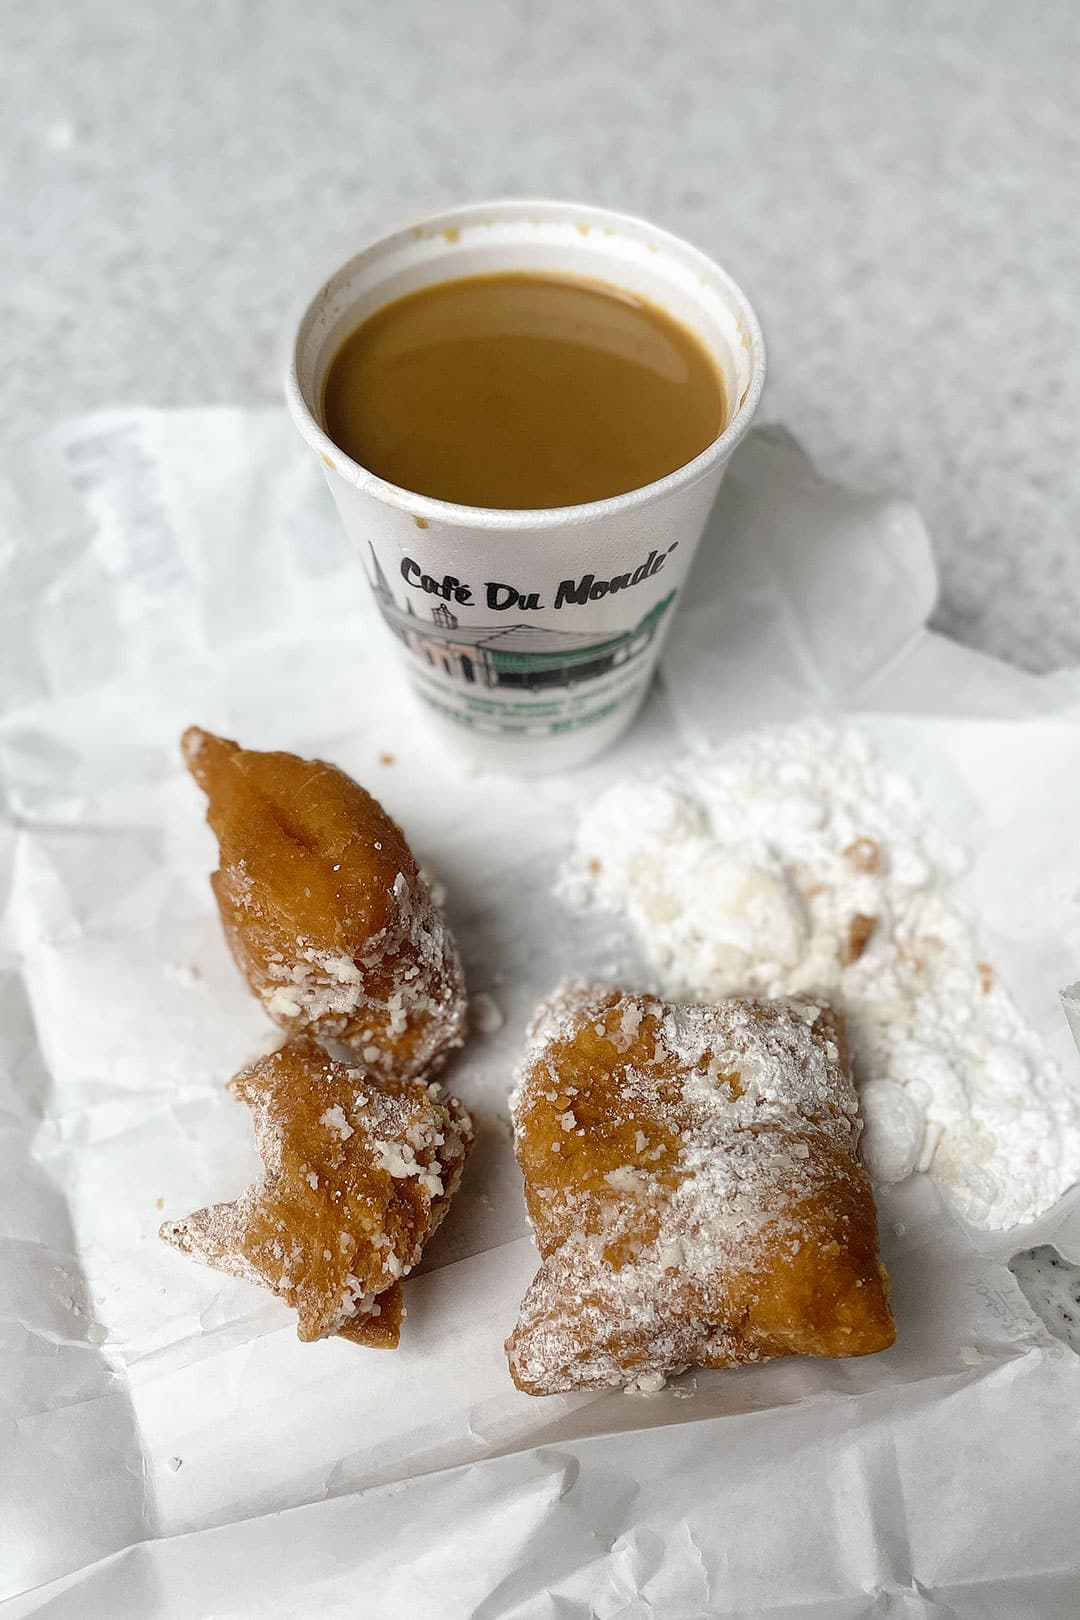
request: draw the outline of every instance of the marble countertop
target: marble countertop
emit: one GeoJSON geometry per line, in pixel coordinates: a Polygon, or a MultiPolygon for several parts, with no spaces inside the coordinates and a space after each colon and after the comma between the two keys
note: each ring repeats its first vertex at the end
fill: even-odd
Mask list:
{"type": "Polygon", "coordinates": [[[643,213],[696,240],[729,267],[754,298],[767,332],[772,365],[765,417],[787,423],[830,474],[911,495],[924,511],[942,566],[941,627],[961,639],[1039,670],[1080,660],[1080,573],[1068,564],[1080,517],[1080,207],[1080,113],[1075,92],[1080,10],[1069,0],[1017,7],[998,0],[787,4],[634,1],[400,0],[394,6],[241,4],[61,0],[51,7],[8,9],[0,68],[8,117],[0,390],[9,437],[32,433],[62,414],[115,403],[256,402],[275,398],[283,314],[317,267],[382,225],[448,201],[515,192],[580,197],[643,213]]]}

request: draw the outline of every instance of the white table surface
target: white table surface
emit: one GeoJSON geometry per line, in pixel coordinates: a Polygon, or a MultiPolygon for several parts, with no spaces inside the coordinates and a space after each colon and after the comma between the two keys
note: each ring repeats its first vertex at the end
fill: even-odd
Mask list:
{"type": "Polygon", "coordinates": [[[440,202],[512,192],[582,197],[641,212],[693,238],[720,258],[752,292],[770,339],[772,373],[765,414],[789,424],[831,474],[913,495],[925,513],[941,558],[944,594],[937,622],[952,635],[1040,670],[1080,658],[1080,587],[1070,561],[1080,514],[1080,97],[1080,7],[1071,0],[767,4],[767,0],[523,0],[265,1],[60,1],[6,10],[0,66],[8,132],[0,284],[4,288],[0,396],[8,435],[34,431],[61,413],[116,403],[190,404],[274,399],[282,315],[314,267],[372,229],[440,202]]]}

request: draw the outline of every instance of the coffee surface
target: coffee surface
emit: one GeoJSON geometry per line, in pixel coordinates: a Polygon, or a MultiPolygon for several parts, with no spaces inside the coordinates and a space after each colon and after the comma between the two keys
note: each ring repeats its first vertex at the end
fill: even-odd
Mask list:
{"type": "Polygon", "coordinates": [[[323,417],[328,434],[351,458],[384,480],[416,493],[471,506],[517,509],[568,506],[615,496],[658,480],[695,458],[722,432],[727,417],[722,379],[701,341],[666,313],[634,295],[607,284],[550,274],[506,273],[452,280],[421,289],[381,308],[348,336],[331,363],[324,388],[323,417]]]}

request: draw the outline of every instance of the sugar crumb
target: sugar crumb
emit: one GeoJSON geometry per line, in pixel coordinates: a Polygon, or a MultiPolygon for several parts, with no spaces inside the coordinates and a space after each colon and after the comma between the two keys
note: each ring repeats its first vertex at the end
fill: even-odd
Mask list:
{"type": "Polygon", "coordinates": [[[477,1031],[486,1034],[493,1033],[503,1027],[504,1017],[501,1009],[493,997],[488,992],[479,992],[471,998],[469,1006],[471,1026],[477,1031]]]}
{"type": "Polygon", "coordinates": [[[630,1395],[651,1395],[659,1393],[666,1388],[667,1380],[666,1375],[662,1372],[647,1372],[639,1375],[631,1382],[625,1386],[625,1394],[630,1395]]]}
{"type": "Polygon", "coordinates": [[[320,1116],[319,1123],[336,1134],[342,1140],[346,1140],[354,1134],[354,1129],[347,1119],[343,1109],[340,1104],[336,1104],[329,1108],[320,1116]]]}

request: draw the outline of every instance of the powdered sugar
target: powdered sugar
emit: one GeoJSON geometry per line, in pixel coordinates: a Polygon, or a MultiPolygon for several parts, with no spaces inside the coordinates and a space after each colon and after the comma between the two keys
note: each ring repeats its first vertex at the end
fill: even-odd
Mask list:
{"type": "Polygon", "coordinates": [[[320,1117],[320,1123],[342,1140],[346,1140],[353,1135],[353,1127],[349,1122],[342,1106],[338,1104],[326,1110],[320,1117]]]}
{"type": "Polygon", "coordinates": [[[367,1291],[362,1280],[350,1274],[345,1280],[341,1301],[337,1314],[332,1319],[330,1325],[330,1333],[338,1333],[343,1326],[359,1317],[378,1316],[380,1311],[375,1293],[367,1291]]]}
{"type": "Polygon", "coordinates": [[[449,930],[420,873],[412,887],[400,871],[391,886],[398,909],[396,922],[370,938],[363,953],[355,959],[340,951],[321,949],[311,939],[299,935],[288,954],[273,952],[262,965],[245,955],[244,968],[271,1018],[327,1038],[345,1039],[360,1052],[365,1063],[390,1073],[403,1071],[401,1052],[384,1042],[386,1033],[396,1042],[415,1020],[428,1031],[407,1065],[410,1073],[428,1067],[448,1048],[461,1043],[465,1019],[465,997],[460,962],[449,930]],[[388,963],[393,965],[393,978],[388,991],[382,985],[388,963]]]}
{"type": "MultiPolygon", "coordinates": [[[[408,1141],[394,1141],[375,1138],[372,1142],[375,1164],[395,1179],[416,1178],[432,1198],[438,1198],[443,1192],[442,1178],[437,1168],[419,1159],[414,1144],[408,1141]]],[[[441,1135],[437,1137],[438,1145],[442,1144],[443,1139],[441,1135]]]]}
{"type": "Polygon", "coordinates": [[[877,1180],[898,1180],[915,1168],[927,1168],[947,1188],[959,1212],[974,1225],[1005,1229],[1047,1210],[1080,1174],[1080,1094],[1060,1073],[985,959],[956,888],[966,857],[938,833],[907,780],[882,765],[863,736],[811,723],[748,734],[723,749],[689,757],[655,779],[618,783],[599,799],[582,821],[573,858],[560,880],[560,891],[572,904],[615,909],[630,919],[668,995],[713,999],[736,992],[830,997],[846,1015],[866,1120],[863,1154],[877,1180]]]}

